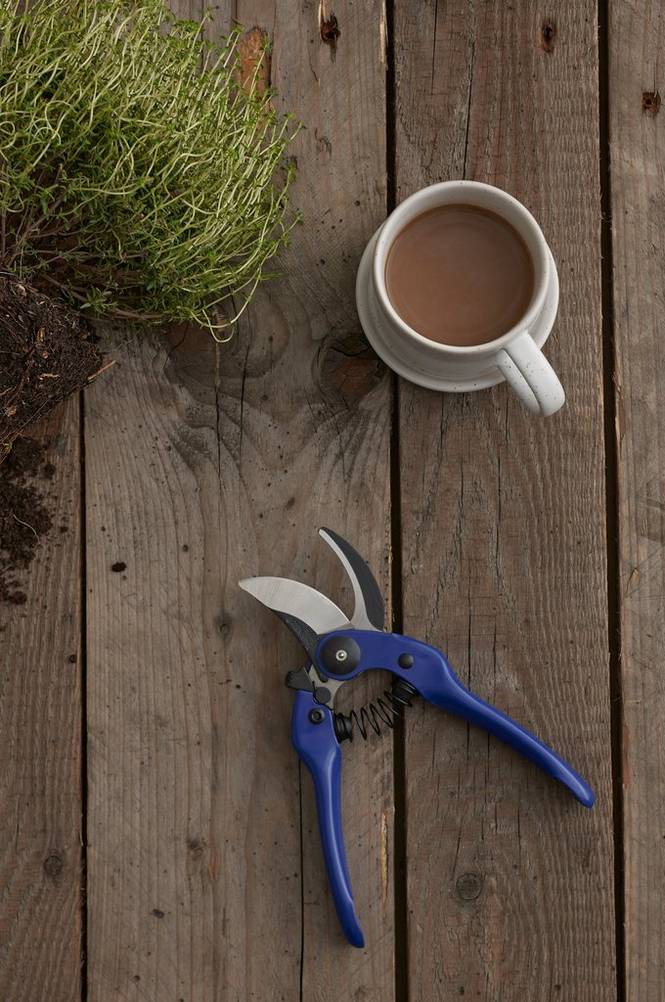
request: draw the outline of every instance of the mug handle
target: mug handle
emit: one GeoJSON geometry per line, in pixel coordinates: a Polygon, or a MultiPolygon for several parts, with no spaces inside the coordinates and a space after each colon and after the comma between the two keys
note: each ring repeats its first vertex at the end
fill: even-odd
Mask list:
{"type": "Polygon", "coordinates": [[[497,365],[506,380],[523,403],[531,412],[546,416],[552,415],[562,407],[565,401],[565,392],[553,368],[527,331],[523,331],[510,341],[507,346],[498,353],[497,365]]]}

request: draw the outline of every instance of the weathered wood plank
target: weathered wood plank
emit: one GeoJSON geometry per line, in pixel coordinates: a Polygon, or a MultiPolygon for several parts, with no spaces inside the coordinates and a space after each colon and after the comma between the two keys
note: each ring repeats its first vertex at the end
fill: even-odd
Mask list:
{"type": "Polygon", "coordinates": [[[621,660],[623,725],[622,774],[624,802],[625,931],[626,999],[632,1002],[657,1002],[665,992],[665,911],[661,891],[665,867],[665,701],[662,682],[662,662],[665,645],[665,562],[662,555],[665,538],[665,371],[664,237],[665,164],[663,160],[664,120],[659,89],[665,20],[659,3],[636,4],[610,3],[609,107],[610,111],[612,216],[616,353],[616,426],[618,446],[621,660]]]}
{"type": "Polygon", "coordinates": [[[398,0],[396,7],[397,190],[400,198],[426,183],[463,176],[501,185],[526,202],[541,222],[558,262],[562,283],[561,314],[548,351],[568,392],[566,409],[545,422],[526,414],[505,388],[463,397],[439,396],[400,384],[404,629],[441,645],[473,689],[543,736],[590,777],[599,799],[589,814],[521,758],[480,733],[425,707],[413,711],[406,719],[408,938],[411,1002],[449,998],[611,1000],[615,993],[602,381],[596,8],[591,2],[549,5],[546,20],[538,4],[411,4],[398,0]]]}
{"type": "MultiPolygon", "coordinates": [[[[365,346],[355,309],[355,271],[366,241],[385,215],[385,15],[383,3],[304,3],[301,7],[258,0],[241,0],[236,8],[239,22],[264,28],[273,39],[271,80],[283,102],[304,123],[296,152],[299,170],[297,201],[303,217],[284,267],[287,274],[252,311],[246,336],[253,341],[248,364],[258,367],[253,396],[264,416],[246,426],[257,443],[253,493],[260,509],[267,494],[271,500],[256,539],[257,569],[281,566],[285,573],[303,577],[333,596],[344,580],[330,554],[314,534],[319,524],[331,525],[356,542],[379,576],[388,600],[390,382],[384,370],[365,346]],[[272,331],[273,343],[258,343],[266,330],[272,331]],[[281,477],[279,455],[287,461],[281,477]]],[[[325,876],[309,775],[301,770],[303,934],[301,964],[302,999],[327,999],[337,992],[367,1000],[389,1000],[393,997],[392,742],[389,734],[380,741],[345,748],[343,809],[350,870],[368,948],[362,953],[352,950],[341,937],[325,876]]],[[[355,684],[346,699],[359,705],[381,689],[377,678],[355,684]]]]}
{"type": "Polygon", "coordinates": [[[48,505],[54,523],[49,534],[42,537],[35,559],[25,577],[27,602],[22,606],[0,608],[0,997],[15,1002],[33,1002],[38,999],[66,1002],[79,998],[81,961],[81,714],[80,649],[81,631],[79,425],[77,398],[57,410],[50,420],[29,434],[50,443],[47,455],[55,470],[48,488],[48,505]]]}
{"type": "Polygon", "coordinates": [[[354,269],[364,241],[383,216],[385,201],[384,88],[379,2],[369,18],[347,2],[335,7],[340,33],[335,50],[322,39],[318,9],[242,3],[237,18],[273,36],[272,77],[281,103],[305,122],[295,148],[300,176],[293,196],[306,221],[281,262],[283,276],[263,290],[228,346],[217,349],[194,331],[174,332],[172,350],[155,334],[129,344],[118,376],[90,396],[86,418],[87,449],[90,687],[89,1002],[136,998],[209,1000],[328,999],[340,991],[364,1000],[390,1000],[393,986],[391,741],[350,748],[345,763],[345,824],[350,835],[349,862],[369,944],[364,954],[345,946],[337,926],[323,871],[309,781],[301,777],[289,738],[291,698],[282,678],[303,656],[282,625],[236,588],[238,578],[263,571],[298,576],[334,594],[342,578],[315,529],[328,522],[357,542],[375,566],[386,566],[389,489],[389,381],[374,359],[361,352],[353,300],[354,269]]]}

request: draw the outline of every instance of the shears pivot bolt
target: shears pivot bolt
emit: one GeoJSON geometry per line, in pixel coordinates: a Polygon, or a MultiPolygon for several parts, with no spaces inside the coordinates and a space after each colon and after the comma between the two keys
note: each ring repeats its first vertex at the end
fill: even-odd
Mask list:
{"type": "Polygon", "coordinates": [[[354,670],[359,665],[361,658],[361,651],[359,645],[353,638],[346,636],[332,636],[322,644],[319,656],[320,664],[324,670],[334,675],[347,674],[354,670]]]}

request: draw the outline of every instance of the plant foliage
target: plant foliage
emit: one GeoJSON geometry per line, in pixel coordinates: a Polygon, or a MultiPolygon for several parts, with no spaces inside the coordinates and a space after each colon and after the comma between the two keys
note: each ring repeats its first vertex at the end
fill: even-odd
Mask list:
{"type": "Polygon", "coordinates": [[[292,223],[286,194],[295,169],[285,154],[293,124],[275,113],[257,67],[248,81],[239,82],[237,32],[219,44],[205,41],[200,23],[175,19],[160,0],[40,0],[26,11],[19,0],[0,0],[0,262],[4,268],[97,314],[157,322],[164,320],[195,321],[216,331],[231,321],[219,319],[223,299],[239,313],[266,272],[266,264],[285,240],[292,223]]]}

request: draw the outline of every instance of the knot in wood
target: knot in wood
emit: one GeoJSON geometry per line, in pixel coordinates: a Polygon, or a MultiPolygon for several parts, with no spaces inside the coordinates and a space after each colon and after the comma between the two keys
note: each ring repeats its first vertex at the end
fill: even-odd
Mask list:
{"type": "Polygon", "coordinates": [[[322,12],[320,23],[320,33],[323,42],[331,47],[333,51],[336,49],[337,41],[340,35],[340,31],[337,18],[333,12],[326,18],[322,12]]]}
{"type": "Polygon", "coordinates": [[[483,883],[482,877],[478,874],[470,872],[461,875],[456,882],[456,888],[458,896],[466,901],[474,900],[481,894],[483,883]]]}
{"type": "Polygon", "coordinates": [[[187,846],[191,859],[200,859],[203,855],[205,847],[205,841],[195,836],[187,839],[187,846]]]}
{"type": "Polygon", "coordinates": [[[64,866],[61,856],[57,854],[50,854],[45,860],[43,864],[43,868],[47,876],[52,879],[58,878],[62,873],[64,866]]]}
{"type": "Polygon", "coordinates": [[[225,614],[220,614],[217,618],[216,623],[219,634],[224,640],[228,640],[232,633],[232,623],[230,617],[225,614]]]}
{"type": "Polygon", "coordinates": [[[550,19],[546,19],[541,26],[541,48],[547,53],[553,53],[554,45],[557,31],[555,23],[550,19]]]}
{"type": "Polygon", "coordinates": [[[321,384],[325,390],[330,390],[336,397],[341,397],[347,407],[351,407],[371,392],[381,381],[386,371],[384,365],[373,351],[362,334],[357,332],[328,338],[321,346],[317,360],[321,384]]]}
{"type": "Polygon", "coordinates": [[[646,91],[642,93],[642,111],[654,118],[659,112],[661,103],[661,97],[659,91],[646,91]]]}

